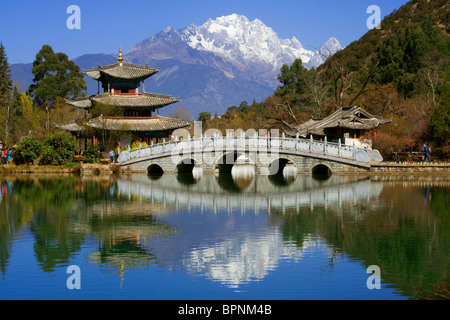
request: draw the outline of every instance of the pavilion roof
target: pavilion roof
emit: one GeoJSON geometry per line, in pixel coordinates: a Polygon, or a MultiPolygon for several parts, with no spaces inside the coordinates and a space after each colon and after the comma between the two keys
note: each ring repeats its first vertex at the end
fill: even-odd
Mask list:
{"type": "Polygon", "coordinates": [[[379,116],[374,115],[357,106],[351,107],[342,107],[326,118],[318,120],[311,119],[304,123],[296,126],[291,130],[286,132],[294,137],[298,132],[299,136],[305,137],[310,134],[323,136],[326,135],[324,130],[328,128],[338,128],[357,129],[368,130],[376,128],[381,125],[391,122],[391,119],[385,119],[379,116]]]}
{"type": "Polygon", "coordinates": [[[143,80],[151,76],[156,73],[161,69],[157,68],[151,68],[146,65],[141,65],[129,63],[127,62],[119,61],[113,64],[101,66],[96,67],[90,70],[83,70],[85,74],[94,79],[101,81],[107,78],[128,79],[134,79],[143,80]]]}
{"type": "Polygon", "coordinates": [[[90,108],[92,106],[92,102],[90,98],[89,97],[86,97],[82,98],[72,100],[66,99],[65,99],[67,104],[71,105],[71,106],[79,108],[86,109],[90,108]]]}
{"type": "Polygon", "coordinates": [[[155,107],[159,108],[179,101],[181,97],[172,97],[168,95],[145,93],[137,95],[112,95],[108,93],[97,95],[91,97],[92,101],[103,104],[110,105],[126,107],[155,107]]]}
{"type": "Polygon", "coordinates": [[[149,93],[145,93],[137,95],[117,95],[106,93],[102,94],[94,95],[89,97],[72,100],[65,99],[67,103],[72,106],[84,109],[90,108],[92,106],[92,102],[99,103],[107,105],[119,106],[124,107],[148,107],[159,108],[175,103],[179,101],[181,97],[171,97],[170,95],[166,95],[149,93]]]}
{"type": "Polygon", "coordinates": [[[84,127],[79,124],[77,120],[74,120],[60,124],[57,124],[56,127],[57,128],[68,131],[73,132],[82,132],[84,129],[84,127]]]}
{"type": "Polygon", "coordinates": [[[148,132],[168,131],[186,127],[192,124],[191,122],[175,118],[165,117],[160,116],[147,118],[143,117],[105,117],[101,116],[89,121],[87,125],[94,128],[116,131],[148,132]]]}

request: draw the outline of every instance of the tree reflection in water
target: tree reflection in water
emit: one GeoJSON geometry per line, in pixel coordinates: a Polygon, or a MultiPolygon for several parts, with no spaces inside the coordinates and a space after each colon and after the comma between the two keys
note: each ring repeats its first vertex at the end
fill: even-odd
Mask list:
{"type": "Polygon", "coordinates": [[[365,266],[376,264],[382,269],[384,281],[390,283],[408,297],[425,297],[432,289],[448,282],[450,242],[450,220],[448,215],[450,183],[448,177],[362,176],[332,176],[323,181],[307,176],[290,176],[279,174],[273,176],[218,174],[187,175],[161,175],[157,178],[145,175],[82,177],[69,176],[65,177],[10,176],[1,180],[0,223],[0,271],[6,276],[13,245],[25,228],[34,238],[33,249],[40,268],[49,273],[62,266],[66,266],[85,246],[89,247],[88,261],[106,271],[122,274],[128,270],[146,269],[156,264],[169,270],[180,267],[192,274],[200,273],[233,289],[255,280],[262,281],[284,258],[300,262],[310,250],[323,250],[332,259],[345,254],[365,266]]]}

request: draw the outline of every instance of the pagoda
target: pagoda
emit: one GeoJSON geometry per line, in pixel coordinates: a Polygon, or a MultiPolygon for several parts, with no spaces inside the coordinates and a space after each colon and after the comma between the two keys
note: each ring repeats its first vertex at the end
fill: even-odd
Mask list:
{"type": "MultiPolygon", "coordinates": [[[[110,146],[111,142],[103,141],[103,148],[112,148],[120,145],[124,146],[136,140],[148,142],[168,138],[175,129],[183,128],[189,126],[190,122],[181,119],[159,116],[158,109],[179,101],[180,97],[145,92],[144,80],[157,73],[160,68],[151,68],[146,65],[133,64],[123,61],[122,53],[119,45],[119,52],[118,61],[113,64],[96,67],[90,70],[82,70],[86,75],[98,82],[98,93],[89,97],[72,100],[66,100],[69,105],[92,112],[93,107],[100,106],[105,106],[107,110],[114,109],[114,116],[101,114],[95,118],[91,118],[83,124],[79,121],[74,121],[57,127],[76,133],[82,132],[85,126],[93,128],[97,134],[103,129],[116,137],[114,146],[110,146]],[[104,93],[99,93],[101,85],[104,93]],[[138,91],[142,83],[142,92],[138,91]]],[[[94,144],[97,144],[93,135],[94,144]]]]}

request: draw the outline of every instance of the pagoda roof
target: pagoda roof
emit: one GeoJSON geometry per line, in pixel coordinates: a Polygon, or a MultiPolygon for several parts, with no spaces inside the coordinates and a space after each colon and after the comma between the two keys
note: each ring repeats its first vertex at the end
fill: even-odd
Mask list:
{"type": "Polygon", "coordinates": [[[55,127],[60,129],[72,132],[80,132],[84,131],[85,128],[79,124],[77,120],[71,120],[71,121],[60,124],[57,124],[55,127]]]}
{"type": "Polygon", "coordinates": [[[104,93],[104,94],[92,96],[91,98],[94,102],[103,104],[110,105],[125,107],[162,107],[179,101],[181,97],[172,97],[168,95],[145,93],[137,95],[112,95],[108,93],[104,93]]]}
{"type": "Polygon", "coordinates": [[[90,70],[83,70],[85,74],[95,80],[101,81],[109,78],[126,79],[130,79],[143,80],[153,75],[158,72],[161,68],[151,68],[146,65],[141,65],[129,63],[127,62],[119,61],[113,64],[101,66],[96,67],[90,70]]]}
{"type": "Polygon", "coordinates": [[[391,122],[391,119],[387,119],[371,114],[358,106],[351,107],[342,107],[326,118],[318,120],[311,119],[304,123],[296,126],[291,130],[287,131],[288,135],[295,136],[297,133],[300,136],[305,137],[310,134],[315,135],[324,136],[326,135],[324,130],[330,128],[336,128],[357,129],[368,130],[376,128],[381,125],[391,122]]]}
{"type": "Polygon", "coordinates": [[[99,129],[103,129],[115,131],[149,132],[162,131],[168,131],[189,126],[191,122],[175,118],[158,116],[145,118],[146,117],[106,117],[101,116],[90,120],[87,124],[88,126],[99,129]]]}
{"type": "Polygon", "coordinates": [[[171,104],[180,101],[181,97],[172,97],[169,95],[157,94],[149,93],[145,93],[137,95],[117,94],[104,93],[84,98],[72,100],[65,99],[69,105],[79,108],[86,109],[92,107],[92,102],[99,103],[107,105],[119,106],[124,107],[147,107],[160,108],[171,104]]]}
{"type": "Polygon", "coordinates": [[[68,104],[75,107],[83,109],[87,109],[91,107],[92,106],[92,102],[90,98],[89,97],[86,97],[82,98],[72,100],[66,99],[65,99],[67,104],[68,104]]]}

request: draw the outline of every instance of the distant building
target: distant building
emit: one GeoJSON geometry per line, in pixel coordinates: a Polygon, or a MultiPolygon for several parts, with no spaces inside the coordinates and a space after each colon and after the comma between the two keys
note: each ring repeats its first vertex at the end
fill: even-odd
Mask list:
{"type": "Polygon", "coordinates": [[[296,126],[291,130],[286,131],[287,135],[294,136],[299,135],[300,137],[307,138],[311,136],[315,139],[322,139],[326,136],[328,141],[332,141],[337,142],[340,138],[342,143],[349,145],[353,145],[354,142],[357,145],[367,145],[371,148],[371,140],[362,139],[366,133],[377,128],[381,125],[391,122],[391,120],[387,119],[371,114],[360,107],[356,106],[352,107],[342,107],[331,115],[323,119],[317,120],[312,119],[302,124],[296,126]]]}
{"type": "MultiPolygon", "coordinates": [[[[117,140],[115,146],[124,146],[135,140],[150,142],[169,137],[175,129],[187,127],[191,124],[189,121],[173,118],[158,116],[157,110],[168,105],[178,102],[180,98],[161,94],[145,93],[144,80],[157,73],[160,68],[151,68],[147,66],[128,63],[123,61],[121,50],[119,46],[119,54],[118,61],[114,64],[96,67],[90,70],[84,70],[85,74],[98,82],[98,94],[84,98],[72,100],[66,100],[68,104],[77,108],[83,109],[89,112],[97,105],[116,108],[114,116],[102,115],[84,122],[80,120],[58,126],[59,128],[76,133],[84,132],[84,126],[92,128],[100,138],[102,129],[113,133],[117,140]],[[101,85],[104,93],[99,93],[101,85]],[[142,92],[138,91],[142,83],[142,92]]],[[[103,140],[103,147],[108,148],[107,143],[103,140]]],[[[96,142],[95,135],[91,138],[96,142]]]]}

